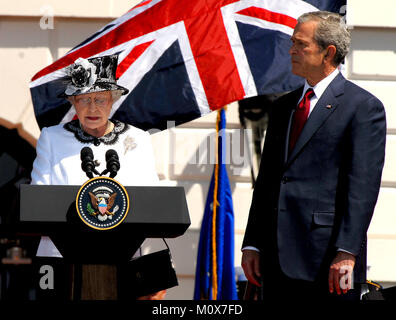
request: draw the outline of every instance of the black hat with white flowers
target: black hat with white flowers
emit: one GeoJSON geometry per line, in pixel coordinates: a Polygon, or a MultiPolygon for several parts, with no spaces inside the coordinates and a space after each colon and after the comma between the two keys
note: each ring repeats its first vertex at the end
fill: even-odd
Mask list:
{"type": "Polygon", "coordinates": [[[127,94],[129,90],[121,86],[116,84],[116,73],[118,57],[117,53],[112,55],[104,56],[86,59],[79,58],[71,65],[66,70],[68,76],[65,80],[67,81],[67,86],[65,92],[58,96],[60,97],[66,97],[95,92],[119,90],[123,96],[127,94]]]}

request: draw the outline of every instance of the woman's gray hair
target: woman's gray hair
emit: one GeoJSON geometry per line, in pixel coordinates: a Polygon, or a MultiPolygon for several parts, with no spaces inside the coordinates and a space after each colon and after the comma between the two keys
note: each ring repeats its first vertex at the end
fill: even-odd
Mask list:
{"type": "Polygon", "coordinates": [[[123,91],[119,90],[115,90],[111,91],[111,92],[113,103],[117,101],[122,95],[123,91]]]}
{"type": "Polygon", "coordinates": [[[340,64],[348,53],[351,40],[350,32],[349,32],[345,23],[340,15],[336,13],[325,11],[316,11],[303,14],[297,19],[298,23],[304,23],[310,21],[317,21],[318,23],[314,37],[315,40],[320,48],[325,49],[330,45],[334,45],[336,48],[336,53],[334,57],[334,62],[337,67],[340,64]]]}

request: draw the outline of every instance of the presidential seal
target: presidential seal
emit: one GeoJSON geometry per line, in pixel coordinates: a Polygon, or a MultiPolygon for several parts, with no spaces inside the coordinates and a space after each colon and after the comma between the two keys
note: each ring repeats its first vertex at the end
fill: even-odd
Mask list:
{"type": "Polygon", "coordinates": [[[100,176],[88,180],[80,189],[76,198],[76,206],[79,217],[81,218],[83,222],[92,228],[99,230],[106,230],[111,229],[119,225],[124,220],[128,213],[129,209],[129,197],[124,187],[120,183],[113,179],[105,176],[100,176]]]}

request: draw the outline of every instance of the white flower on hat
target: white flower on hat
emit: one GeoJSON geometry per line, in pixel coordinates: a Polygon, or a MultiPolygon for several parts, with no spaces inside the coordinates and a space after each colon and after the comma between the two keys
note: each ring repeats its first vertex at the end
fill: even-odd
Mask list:
{"type": "Polygon", "coordinates": [[[71,78],[71,83],[67,87],[65,93],[67,95],[73,95],[77,91],[81,92],[78,94],[83,94],[91,89],[97,79],[96,71],[96,67],[94,64],[83,58],[78,58],[71,66],[67,68],[66,72],[71,78]]]}

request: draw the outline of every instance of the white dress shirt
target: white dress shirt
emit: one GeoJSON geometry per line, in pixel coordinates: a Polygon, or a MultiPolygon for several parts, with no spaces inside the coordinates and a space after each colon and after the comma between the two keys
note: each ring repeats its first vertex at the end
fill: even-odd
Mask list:
{"type": "Polygon", "coordinates": [[[314,96],[310,99],[310,108],[308,116],[310,115],[317,103],[320,98],[329,85],[339,73],[339,70],[336,68],[332,73],[325,78],[318,82],[314,87],[310,86],[306,80],[305,81],[303,92],[298,102],[299,104],[302,99],[306,91],[310,88],[312,88],[314,92],[314,96]]]}

